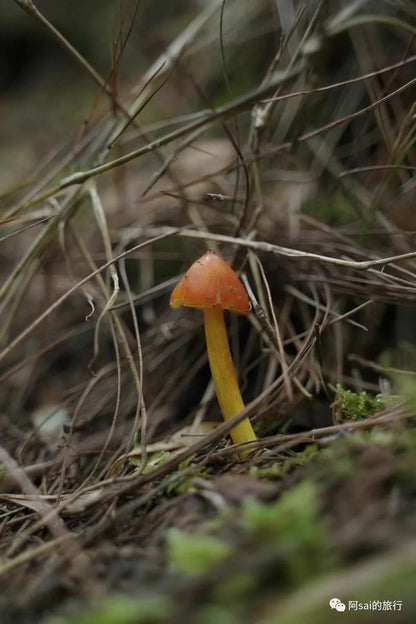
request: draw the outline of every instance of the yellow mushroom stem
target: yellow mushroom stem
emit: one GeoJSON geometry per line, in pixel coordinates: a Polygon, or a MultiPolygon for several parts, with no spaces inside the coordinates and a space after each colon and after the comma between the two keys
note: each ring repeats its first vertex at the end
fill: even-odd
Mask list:
{"type": "MultiPolygon", "coordinates": [[[[219,404],[225,420],[229,419],[244,409],[244,405],[239,388],[231,355],[225,326],[223,310],[219,307],[204,308],[204,322],[208,357],[215,388],[219,404]]],[[[230,430],[230,434],[234,444],[241,444],[254,441],[257,439],[249,419],[246,418],[230,430]]],[[[242,457],[253,449],[247,448],[240,451],[242,457]]]]}

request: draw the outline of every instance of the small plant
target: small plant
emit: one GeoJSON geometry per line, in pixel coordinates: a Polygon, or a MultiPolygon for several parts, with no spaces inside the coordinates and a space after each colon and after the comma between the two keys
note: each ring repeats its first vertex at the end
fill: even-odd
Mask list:
{"type": "Polygon", "coordinates": [[[337,415],[340,420],[363,420],[376,413],[384,409],[385,405],[384,400],[382,395],[373,396],[364,391],[358,393],[353,391],[344,389],[341,385],[337,384],[337,397],[333,405],[337,415]]]}

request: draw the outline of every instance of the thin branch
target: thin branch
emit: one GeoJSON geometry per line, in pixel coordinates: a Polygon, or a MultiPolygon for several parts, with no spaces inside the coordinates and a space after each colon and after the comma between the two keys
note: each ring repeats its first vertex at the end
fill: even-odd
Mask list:
{"type": "MultiPolygon", "coordinates": [[[[50,505],[50,504],[43,499],[34,485],[25,472],[9,454],[4,448],[0,446],[0,460],[10,476],[24,493],[33,497],[36,502],[36,508],[42,522],[49,530],[52,535],[58,542],[61,548],[64,558],[70,563],[74,573],[76,572],[83,582],[83,586],[87,596],[97,595],[100,590],[98,582],[94,577],[88,558],[82,550],[76,536],[69,531],[62,519],[50,505]]],[[[15,542],[16,547],[19,540],[15,542]]]]}
{"type": "Polygon", "coordinates": [[[307,258],[317,261],[363,271],[376,267],[383,267],[389,264],[406,260],[416,258],[416,251],[387,257],[361,261],[357,261],[350,259],[333,257],[272,244],[264,241],[254,241],[246,239],[219,234],[196,231],[183,228],[183,229],[166,226],[159,227],[142,227],[132,228],[137,236],[176,235],[187,238],[212,240],[238,246],[279,256],[283,256],[295,258],[307,258]]]}

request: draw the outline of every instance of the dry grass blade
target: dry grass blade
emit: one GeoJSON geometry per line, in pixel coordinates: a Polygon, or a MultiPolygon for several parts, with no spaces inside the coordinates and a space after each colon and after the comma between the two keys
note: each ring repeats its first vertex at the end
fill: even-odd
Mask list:
{"type": "Polygon", "coordinates": [[[367,2],[213,0],[209,2],[152,3],[135,0],[79,4],[17,0],[0,7],[2,150],[0,154],[0,421],[3,434],[0,455],[0,572],[7,581],[0,593],[0,622],[51,624],[50,615],[67,624],[72,620],[136,622],[270,622],[276,613],[297,621],[299,596],[305,596],[306,620],[319,624],[312,612],[319,601],[319,623],[329,621],[327,587],[338,590],[343,578],[358,593],[360,577],[370,570],[376,580],[389,579],[404,560],[407,568],[394,598],[410,619],[416,614],[404,548],[413,547],[416,399],[413,380],[416,368],[415,136],[416,36],[413,3],[367,2]],[[171,310],[168,295],[188,266],[211,247],[239,273],[251,300],[251,315],[225,320],[245,409],[223,424],[212,386],[200,313],[189,309],[171,310]],[[241,459],[241,447],[230,444],[230,429],[250,417],[258,439],[251,454],[241,459]],[[376,575],[369,556],[383,563],[382,574],[376,575]],[[307,591],[321,574],[312,600],[307,591]]]}

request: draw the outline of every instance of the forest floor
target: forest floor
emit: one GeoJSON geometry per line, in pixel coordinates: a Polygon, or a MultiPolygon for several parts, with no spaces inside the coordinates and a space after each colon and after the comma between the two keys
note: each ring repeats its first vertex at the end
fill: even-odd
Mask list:
{"type": "Polygon", "coordinates": [[[0,624],[329,624],[339,619],[355,624],[407,623],[416,619],[416,373],[414,308],[416,299],[414,103],[415,17],[411,2],[393,10],[391,3],[355,3],[347,10],[324,1],[316,8],[294,0],[276,8],[266,1],[182,2],[159,17],[145,2],[103,3],[99,11],[72,15],[62,0],[63,13],[48,0],[40,12],[30,3],[16,1],[14,10],[0,8],[0,23],[15,36],[6,40],[1,88],[0,217],[0,579],[0,624]],[[186,269],[210,247],[234,266],[251,297],[250,315],[227,315],[226,323],[240,388],[258,439],[246,454],[230,440],[231,421],[223,422],[211,379],[201,311],[168,306],[170,293],[186,269]]]}

